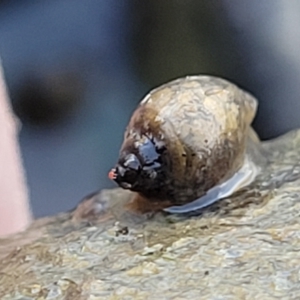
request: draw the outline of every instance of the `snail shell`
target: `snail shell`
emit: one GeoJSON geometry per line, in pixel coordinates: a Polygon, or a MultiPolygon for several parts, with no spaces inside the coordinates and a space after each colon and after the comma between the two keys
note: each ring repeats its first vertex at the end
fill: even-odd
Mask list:
{"type": "Polygon", "coordinates": [[[246,154],[247,142],[258,140],[250,125],[257,110],[257,102],[255,98],[235,85],[223,79],[211,76],[189,76],[184,78],[180,78],[165,84],[151,91],[141,102],[133,114],[126,130],[117,165],[110,173],[109,177],[123,188],[137,192],[149,201],[158,202],[168,201],[172,206],[164,210],[180,213],[198,209],[230,195],[235,191],[248,184],[255,178],[257,171],[256,167],[246,154]]]}

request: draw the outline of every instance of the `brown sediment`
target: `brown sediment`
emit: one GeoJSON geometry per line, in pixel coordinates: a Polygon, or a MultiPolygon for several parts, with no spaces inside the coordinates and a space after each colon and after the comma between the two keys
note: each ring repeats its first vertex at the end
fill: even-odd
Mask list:
{"type": "Polygon", "coordinates": [[[165,208],[172,206],[171,202],[167,200],[165,201],[161,201],[153,199],[150,200],[137,193],[133,193],[131,200],[125,205],[125,208],[129,210],[130,212],[139,214],[150,213],[155,213],[161,211],[165,208]]]}

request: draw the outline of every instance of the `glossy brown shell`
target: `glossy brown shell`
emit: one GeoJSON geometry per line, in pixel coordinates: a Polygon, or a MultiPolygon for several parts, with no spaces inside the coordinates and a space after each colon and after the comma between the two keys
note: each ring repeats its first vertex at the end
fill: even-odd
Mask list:
{"type": "Polygon", "coordinates": [[[190,76],[172,81],[153,90],[142,100],[131,119],[125,134],[124,147],[136,139],[137,131],[141,134],[146,133],[151,135],[166,145],[168,158],[166,167],[166,184],[176,191],[176,198],[171,200],[177,204],[183,204],[203,195],[207,190],[231,177],[243,164],[248,133],[257,108],[257,103],[254,97],[226,80],[210,76],[190,76]]]}

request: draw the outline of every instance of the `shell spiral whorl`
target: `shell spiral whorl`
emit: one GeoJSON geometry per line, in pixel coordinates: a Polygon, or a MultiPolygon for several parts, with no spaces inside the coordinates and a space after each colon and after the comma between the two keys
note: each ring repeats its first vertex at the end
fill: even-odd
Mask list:
{"type": "MultiPolygon", "coordinates": [[[[126,130],[117,165],[110,173],[110,178],[115,180],[121,187],[137,192],[149,201],[159,202],[168,201],[172,204],[179,207],[175,212],[180,212],[180,207],[184,208],[185,204],[193,203],[196,199],[200,199],[200,206],[205,206],[218,199],[220,194],[211,197],[216,198],[202,201],[202,196],[207,195],[214,188],[226,187],[226,183],[232,181],[239,172],[242,181],[249,183],[243,176],[247,176],[253,180],[253,168],[248,165],[245,168],[247,142],[251,129],[250,125],[255,115],[257,107],[257,102],[255,98],[235,85],[223,79],[211,76],[189,76],[171,81],[151,91],[141,102],[133,114],[126,130]]],[[[199,208],[199,203],[195,205],[189,205],[188,211],[199,208]]],[[[168,210],[172,212],[172,207],[168,210]]]]}

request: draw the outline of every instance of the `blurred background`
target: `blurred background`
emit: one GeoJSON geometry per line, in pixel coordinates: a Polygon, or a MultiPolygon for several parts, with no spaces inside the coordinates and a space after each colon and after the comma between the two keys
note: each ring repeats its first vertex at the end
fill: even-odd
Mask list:
{"type": "Polygon", "coordinates": [[[259,99],[259,112],[253,124],[262,139],[268,139],[300,126],[300,55],[300,2],[296,0],[251,0],[216,0],[212,1],[198,0],[151,0],[147,1],[129,0],[59,0],[45,1],[21,0],[1,0],[0,5],[0,53],[13,106],[23,125],[20,135],[20,142],[31,195],[31,203],[36,217],[44,216],[71,209],[87,194],[99,189],[115,186],[107,177],[107,173],[116,162],[125,127],[133,110],[142,97],[153,87],[180,76],[203,73],[221,76],[231,80],[252,93],[259,99]]]}

